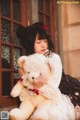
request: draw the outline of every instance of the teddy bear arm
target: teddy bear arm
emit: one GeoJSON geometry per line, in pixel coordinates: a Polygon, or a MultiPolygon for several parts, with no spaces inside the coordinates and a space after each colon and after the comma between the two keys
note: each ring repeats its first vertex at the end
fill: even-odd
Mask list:
{"type": "Polygon", "coordinates": [[[29,100],[25,100],[27,101],[23,101],[20,106],[19,108],[25,113],[26,111],[27,117],[27,118],[31,115],[35,108],[34,104],[29,100]]]}
{"type": "Polygon", "coordinates": [[[12,97],[16,97],[19,96],[24,86],[23,87],[22,81],[18,81],[14,87],[13,88],[10,94],[12,97]]]}

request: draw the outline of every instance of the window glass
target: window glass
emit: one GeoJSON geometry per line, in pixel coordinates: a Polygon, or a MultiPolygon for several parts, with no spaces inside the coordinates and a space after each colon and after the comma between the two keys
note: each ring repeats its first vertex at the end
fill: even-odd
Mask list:
{"type": "Polygon", "coordinates": [[[9,64],[10,64],[10,47],[4,46],[2,46],[2,58],[6,59],[9,64]]]}
{"type": "Polygon", "coordinates": [[[43,14],[41,12],[39,15],[39,21],[42,22],[43,22],[43,14]]]}
{"type": "Polygon", "coordinates": [[[46,24],[48,28],[48,29],[50,33],[50,17],[46,16],[46,24]]]}
{"type": "Polygon", "coordinates": [[[19,79],[19,74],[18,73],[14,73],[14,85],[16,84],[18,77],[19,79]]]}
{"type": "Polygon", "coordinates": [[[43,0],[38,0],[38,4],[39,10],[43,11],[43,0]]]}
{"type": "Polygon", "coordinates": [[[13,24],[13,40],[15,45],[20,45],[20,41],[17,36],[16,33],[17,27],[18,29],[18,24],[13,24]]]}
{"type": "Polygon", "coordinates": [[[13,0],[13,19],[17,21],[20,21],[20,1],[18,0],[13,0]]]}
{"type": "Polygon", "coordinates": [[[14,70],[17,70],[18,65],[17,67],[17,61],[20,56],[20,49],[14,48],[14,57],[13,55],[14,59],[14,70]]]}
{"type": "Polygon", "coordinates": [[[10,22],[8,20],[2,19],[2,41],[4,42],[8,42],[9,44],[10,38],[10,22]]]}
{"type": "Polygon", "coordinates": [[[2,16],[10,17],[10,0],[7,0],[7,3],[6,0],[1,0],[1,12],[2,16]]]}
{"type": "MultiPolygon", "coordinates": [[[[10,95],[10,91],[12,91],[10,90],[10,80],[11,80],[11,77],[10,77],[10,72],[6,72],[6,71],[2,72],[2,96],[10,95]]],[[[6,64],[4,63],[6,68],[7,67],[8,68],[9,67],[9,64],[7,63],[6,64]]],[[[4,61],[3,61],[4,62],[4,61]]]]}
{"type": "Polygon", "coordinates": [[[46,0],[45,5],[45,10],[48,15],[50,12],[50,5],[48,4],[50,4],[49,0],[46,0]]]}

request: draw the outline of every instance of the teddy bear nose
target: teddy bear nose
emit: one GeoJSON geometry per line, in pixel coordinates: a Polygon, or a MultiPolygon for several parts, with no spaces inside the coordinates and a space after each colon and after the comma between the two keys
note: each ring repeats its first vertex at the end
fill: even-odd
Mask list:
{"type": "Polygon", "coordinates": [[[33,80],[35,77],[32,77],[33,80]]]}

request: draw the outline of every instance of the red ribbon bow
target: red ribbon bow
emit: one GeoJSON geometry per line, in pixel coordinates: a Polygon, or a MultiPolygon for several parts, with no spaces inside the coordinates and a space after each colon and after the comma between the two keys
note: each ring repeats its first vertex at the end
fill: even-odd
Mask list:
{"type": "Polygon", "coordinates": [[[44,30],[47,30],[47,27],[44,25],[43,24],[41,28],[44,30]]]}
{"type": "Polygon", "coordinates": [[[39,94],[39,90],[37,89],[30,89],[28,90],[32,91],[38,95],[39,94]]]}
{"type": "MultiPolygon", "coordinates": [[[[28,90],[32,91],[38,95],[39,94],[39,90],[37,89],[30,89],[28,90]]],[[[23,79],[21,77],[17,79],[17,83],[19,81],[23,81],[23,79]]]]}

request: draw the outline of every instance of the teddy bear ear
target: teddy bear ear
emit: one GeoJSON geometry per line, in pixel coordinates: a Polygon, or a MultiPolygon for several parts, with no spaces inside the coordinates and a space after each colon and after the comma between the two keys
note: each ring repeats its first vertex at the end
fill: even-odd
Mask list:
{"type": "Polygon", "coordinates": [[[22,56],[20,57],[19,58],[17,62],[19,68],[20,66],[22,69],[23,65],[27,59],[27,56],[22,56]]]}

